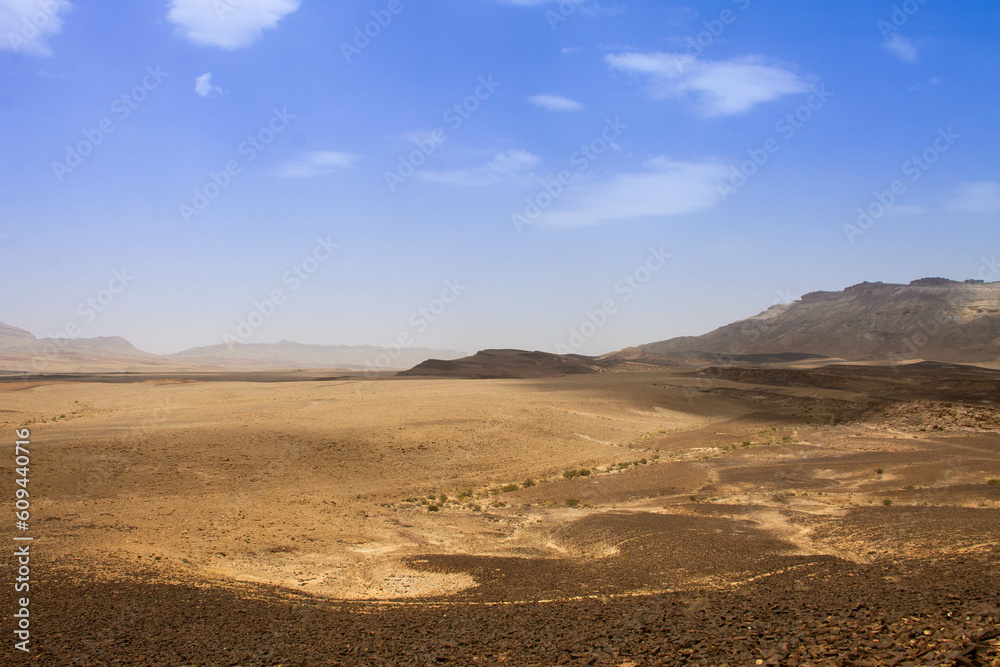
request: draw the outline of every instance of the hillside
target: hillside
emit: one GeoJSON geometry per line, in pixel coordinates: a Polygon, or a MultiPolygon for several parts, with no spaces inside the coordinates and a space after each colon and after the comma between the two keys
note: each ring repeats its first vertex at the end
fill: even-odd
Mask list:
{"type": "Polygon", "coordinates": [[[793,302],[775,306],[755,316],[727,325],[701,336],[677,338],[638,346],[644,354],[661,357],[682,356],[698,353],[731,355],[801,353],[855,360],[883,360],[896,361],[919,359],[956,363],[988,362],[1000,359],[1000,283],[959,282],[938,278],[925,278],[908,284],[862,283],[838,292],[812,292],[793,302]]]}
{"type": "Polygon", "coordinates": [[[536,351],[532,352],[512,349],[490,349],[480,351],[469,357],[453,360],[431,359],[397,375],[404,376],[445,377],[480,379],[535,378],[597,373],[618,364],[580,356],[559,355],[536,351]]]}

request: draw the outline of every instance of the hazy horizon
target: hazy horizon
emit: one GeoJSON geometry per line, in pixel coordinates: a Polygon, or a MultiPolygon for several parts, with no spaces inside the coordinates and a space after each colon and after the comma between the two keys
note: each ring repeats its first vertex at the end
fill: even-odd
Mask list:
{"type": "Polygon", "coordinates": [[[853,1],[838,6],[723,0],[706,5],[489,0],[425,5],[389,0],[344,7],[296,0],[174,0],[135,6],[97,6],[63,0],[0,0],[0,115],[10,129],[0,170],[0,320],[46,338],[77,326],[82,337],[122,336],[142,350],[163,354],[227,341],[383,346],[406,336],[413,347],[474,351],[486,348],[558,349],[584,321],[605,320],[575,351],[588,355],[711,330],[805,293],[872,281],[907,283],[921,277],[1000,279],[995,229],[1000,207],[996,69],[1000,7],[853,1]],[[261,321],[245,337],[236,329],[251,318],[261,321]]]}

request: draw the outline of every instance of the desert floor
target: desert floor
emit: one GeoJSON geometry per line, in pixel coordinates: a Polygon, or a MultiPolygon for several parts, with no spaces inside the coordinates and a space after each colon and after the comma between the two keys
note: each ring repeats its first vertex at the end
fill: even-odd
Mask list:
{"type": "MultiPolygon", "coordinates": [[[[891,368],[843,367],[836,373],[775,369],[702,374],[683,369],[525,380],[367,379],[332,372],[323,380],[267,382],[132,377],[126,381],[10,380],[0,383],[0,421],[12,459],[16,428],[31,429],[32,653],[26,659],[5,648],[11,661],[49,665],[599,664],[604,665],[1000,665],[1000,415],[996,381],[944,368],[907,375],[891,368]]],[[[12,630],[13,592],[3,602],[5,628],[12,630]]],[[[1,483],[13,499],[14,477],[9,465],[1,483]]],[[[16,563],[4,559],[4,581],[14,581],[16,563]]]]}

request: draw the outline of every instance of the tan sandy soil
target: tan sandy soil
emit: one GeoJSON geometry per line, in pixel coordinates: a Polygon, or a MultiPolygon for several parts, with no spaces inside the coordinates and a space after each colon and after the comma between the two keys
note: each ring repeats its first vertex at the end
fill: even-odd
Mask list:
{"type": "MultiPolygon", "coordinates": [[[[142,585],[137,600],[159,585],[207,587],[272,601],[291,594],[371,604],[567,604],[589,600],[626,600],[671,595],[704,600],[806,571],[877,572],[893,563],[962,558],[971,578],[1000,576],[986,565],[997,555],[1000,508],[1000,441],[994,404],[937,401],[873,402],[863,381],[834,389],[714,380],[694,385],[688,369],[642,373],[606,373],[531,380],[359,379],[294,382],[177,381],[0,383],[0,429],[31,428],[33,531],[46,568],[86,587],[89,568],[107,571],[106,587],[142,585]]],[[[811,583],[802,578],[786,580],[808,609],[811,583]]],[[[75,635],[53,640],[75,656],[87,655],[75,635]]],[[[281,664],[241,657],[229,664],[281,664]]],[[[986,635],[981,655],[997,656],[986,635]]],[[[919,613],[936,614],[940,603],[930,603],[919,613]]],[[[286,664],[316,664],[300,656],[286,664]]],[[[202,656],[190,664],[215,664],[202,656]]],[[[376,605],[365,612],[385,617],[376,605]]]]}

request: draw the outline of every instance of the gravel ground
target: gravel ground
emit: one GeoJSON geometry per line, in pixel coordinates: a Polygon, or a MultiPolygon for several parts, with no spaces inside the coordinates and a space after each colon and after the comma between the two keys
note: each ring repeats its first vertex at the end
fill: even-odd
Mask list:
{"type": "MultiPolygon", "coordinates": [[[[83,563],[40,568],[44,578],[36,584],[33,649],[29,664],[69,666],[126,665],[405,665],[476,664],[539,665],[1000,665],[999,550],[986,553],[859,565],[832,558],[802,563],[737,587],[692,589],[651,595],[607,596],[558,601],[509,604],[484,601],[343,602],[291,595],[283,589],[253,585],[223,586],[168,577],[162,571],[133,569],[110,560],[99,569],[83,563]]],[[[10,609],[5,610],[5,625],[10,626],[10,609]]]]}

